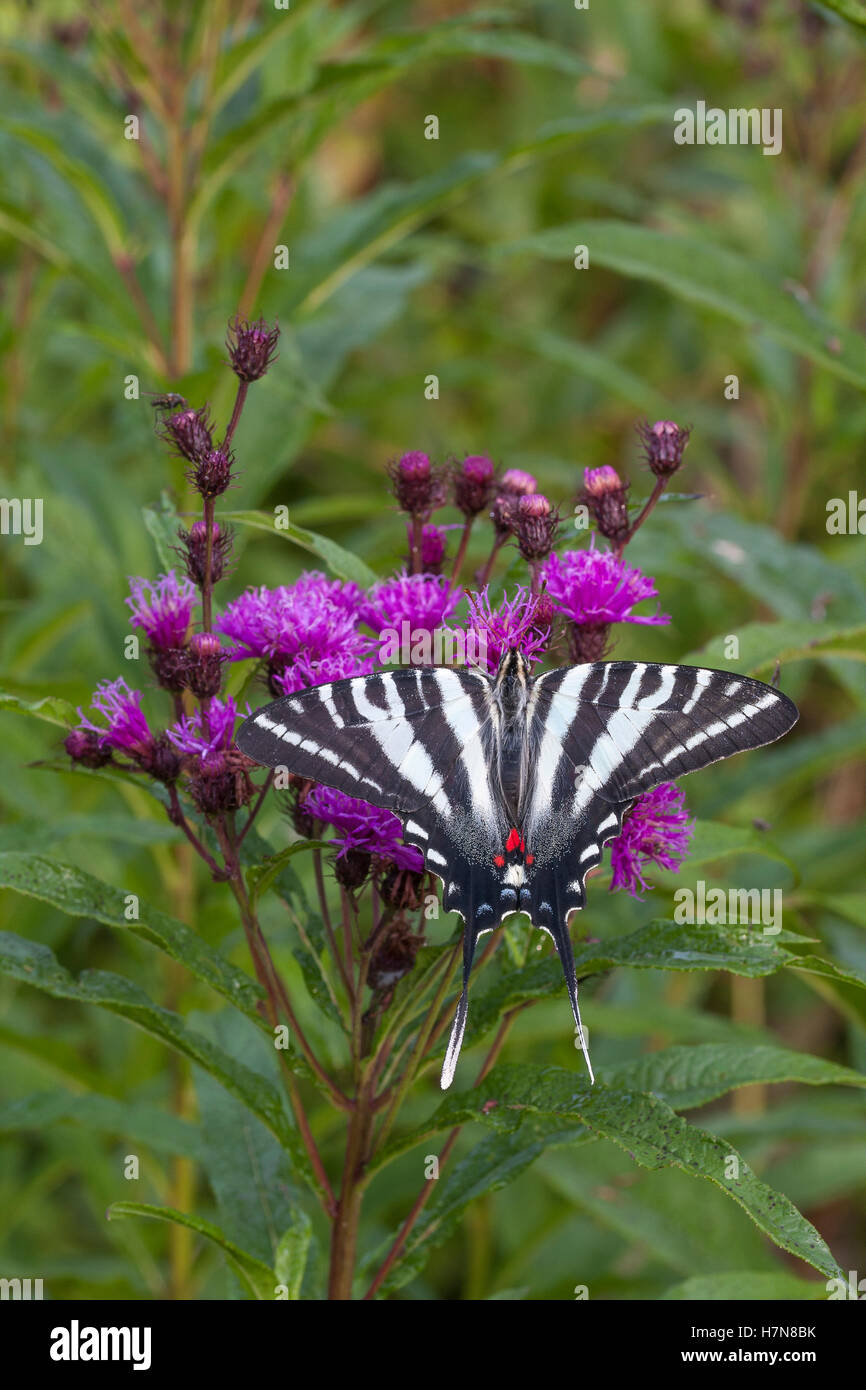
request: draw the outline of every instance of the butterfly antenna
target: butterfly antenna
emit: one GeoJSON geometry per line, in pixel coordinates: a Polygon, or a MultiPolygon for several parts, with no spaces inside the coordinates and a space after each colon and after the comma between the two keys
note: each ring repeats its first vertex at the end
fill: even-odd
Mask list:
{"type": "Polygon", "coordinates": [[[440,1085],[442,1090],[448,1089],[452,1083],[462,1045],[468,1013],[468,983],[478,938],[478,934],[467,923],[464,927],[463,946],[463,967],[462,990],[458,1003],[440,1078],[440,1085]]]}

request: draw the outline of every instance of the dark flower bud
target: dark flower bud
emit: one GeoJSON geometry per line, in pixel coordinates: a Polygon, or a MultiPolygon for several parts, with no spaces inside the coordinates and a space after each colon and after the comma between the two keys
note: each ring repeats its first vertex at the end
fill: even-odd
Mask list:
{"type": "Polygon", "coordinates": [[[398,461],[389,465],[388,470],[394,494],[401,509],[414,517],[425,518],[436,508],[443,505],[446,499],[445,481],[441,471],[433,467],[428,456],[420,452],[409,452],[398,461]]]}
{"type": "Polygon", "coordinates": [[[424,871],[418,872],[408,869],[402,869],[392,861],[385,870],[379,883],[379,891],[383,901],[401,911],[413,911],[423,907],[425,899],[425,893],[429,891],[430,878],[424,871]]]}
{"type": "Polygon", "coordinates": [[[532,626],[544,631],[549,630],[552,625],[555,614],[557,610],[549,594],[545,591],[539,596],[532,614],[532,626]]]}
{"type": "Polygon", "coordinates": [[[243,381],[250,382],[261,379],[277,356],[276,347],[280,334],[278,325],[271,329],[263,318],[251,323],[239,315],[229,322],[226,346],[229,353],[230,364],[238,377],[243,381]]]}
{"type": "Polygon", "coordinates": [[[371,988],[378,991],[391,989],[402,978],[413,969],[419,949],[424,943],[423,936],[414,934],[403,918],[397,918],[388,928],[383,938],[374,951],[368,968],[368,982],[371,988]]]}
{"type": "Polygon", "coordinates": [[[550,506],[549,500],[538,493],[518,497],[513,528],[521,555],[528,561],[538,561],[544,559],[551,550],[559,524],[558,512],[550,506]]]}
{"type": "Polygon", "coordinates": [[[249,775],[250,761],[237,748],[229,748],[219,759],[199,761],[190,775],[189,788],[194,803],[203,814],[210,816],[239,810],[250,801],[255,789],[249,775]]]}
{"type": "Polygon", "coordinates": [[[73,761],[79,763],[88,768],[100,768],[112,760],[112,749],[102,741],[96,731],[85,729],[74,729],[69,732],[64,741],[64,748],[73,761]]]}
{"type": "Polygon", "coordinates": [[[467,518],[475,516],[486,509],[492,500],[494,488],[494,465],[487,456],[468,456],[461,465],[456,465],[453,471],[453,477],[455,504],[467,518]]]}
{"type": "Polygon", "coordinates": [[[644,445],[647,464],[657,478],[668,478],[681,467],[684,451],[690,436],[690,429],[682,428],[672,421],[659,421],[651,426],[645,422],[638,426],[637,431],[644,445]]]}
{"type": "Polygon", "coordinates": [[[222,667],[229,655],[223,651],[218,637],[208,631],[193,634],[187,654],[187,682],[189,687],[198,698],[209,698],[219,694],[222,681],[222,667]]]}
{"type": "Polygon", "coordinates": [[[290,774],[286,801],[283,807],[285,813],[296,832],[304,838],[314,838],[315,820],[305,805],[306,797],[315,784],[309,780],[294,774],[290,774]]]}
{"type": "Polygon", "coordinates": [[[334,871],[337,881],[348,890],[355,890],[361,887],[366,880],[370,871],[372,860],[372,856],[367,852],[355,849],[348,849],[345,854],[338,855],[334,861],[334,871]]]}
{"type": "Polygon", "coordinates": [[[179,693],[188,687],[188,656],[186,648],[181,647],[161,648],[150,647],[148,651],[149,660],[158,684],[164,689],[173,693],[179,693]]]}
{"type": "Polygon", "coordinates": [[[602,661],[607,653],[610,624],[598,623],[600,624],[572,624],[569,631],[569,641],[572,660],[574,665],[602,661]]]}
{"type": "MultiPolygon", "coordinates": [[[[201,588],[205,578],[207,529],[204,521],[196,521],[188,531],[181,527],[177,532],[182,545],[173,549],[183,558],[187,575],[201,588]]],[[[232,547],[233,539],[231,531],[214,521],[212,529],[211,578],[212,583],[216,583],[225,577],[228,557],[232,547]]]]}
{"type": "Polygon", "coordinates": [[[584,474],[584,486],[578,498],[579,503],[585,505],[596,524],[598,530],[605,538],[615,541],[622,541],[628,536],[629,524],[627,499],[629,484],[622,481],[613,467],[606,465],[595,469],[585,469],[584,474]]]}
{"type": "Polygon", "coordinates": [[[517,507],[520,497],[534,494],[537,487],[537,481],[531,474],[517,469],[506,470],[499,483],[499,489],[491,510],[491,517],[498,535],[503,539],[514,531],[517,517],[517,507]]]}
{"type": "Polygon", "coordinates": [[[234,455],[229,451],[220,448],[210,450],[199,459],[187,474],[189,480],[204,499],[216,498],[225,492],[233,480],[234,455]]]}
{"type": "Polygon", "coordinates": [[[158,433],[175,449],[178,454],[194,464],[204,457],[213,449],[212,424],[208,416],[207,406],[198,410],[188,409],[163,417],[158,428],[158,433]]]}
{"type": "Polygon", "coordinates": [[[182,760],[177,750],[164,733],[154,739],[150,745],[139,753],[136,759],[145,772],[158,781],[169,784],[174,783],[180,774],[182,766],[182,760]]]}

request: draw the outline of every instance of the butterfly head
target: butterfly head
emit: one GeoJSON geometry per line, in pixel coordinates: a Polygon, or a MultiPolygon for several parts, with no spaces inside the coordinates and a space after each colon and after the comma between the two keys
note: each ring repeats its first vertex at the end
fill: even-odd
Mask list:
{"type": "Polygon", "coordinates": [[[498,668],[495,680],[495,693],[507,722],[521,713],[527,701],[530,682],[529,665],[519,651],[510,648],[504,652],[498,668]]]}

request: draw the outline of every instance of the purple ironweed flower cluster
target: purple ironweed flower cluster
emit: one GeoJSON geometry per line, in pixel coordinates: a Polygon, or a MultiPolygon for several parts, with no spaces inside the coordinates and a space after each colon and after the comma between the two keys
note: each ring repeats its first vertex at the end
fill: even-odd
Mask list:
{"type": "MultiPolygon", "coordinates": [[[[622,551],[681,462],[689,432],[667,421],[638,430],[657,489],[636,520],[629,520],[628,485],[610,465],[586,471],[578,497],[598,534],[582,549],[559,549],[560,510],[539,490],[536,478],[521,469],[498,470],[482,453],[436,465],[423,451],[408,452],[388,466],[392,493],[408,519],[409,558],[405,570],[366,589],[312,570],[276,588],[249,587],[216,611],[213,587],[227,576],[232,534],[214,515],[214,503],[234,481],[233,435],[250,385],[262,377],[275,358],[279,329],[237,318],[229,324],[226,350],[239,385],[233,414],[221,440],[207,406],[193,407],[178,395],[160,397],[158,432],[189,465],[187,478],[202,501],[202,517],[177,532],[182,569],[130,581],[130,622],[146,639],[146,652],[156,683],[173,696],[173,719],[163,728],[151,729],[142,707],[142,694],[121,679],[98,686],[89,715],[66,737],[66,750],[75,761],[93,770],[113,761],[157,779],[169,789],[171,815],[217,871],[188,818],[183,799],[216,827],[228,877],[234,841],[230,821],[259,793],[247,829],[267,789],[252,782],[253,765],[234,745],[237,701],[222,691],[227,667],[246,660],[273,696],[289,696],[317,684],[370,674],[384,660],[383,638],[396,637],[405,662],[432,659],[415,653],[418,637],[463,634],[466,651],[493,675],[507,650],[518,650],[533,665],[554,656],[563,637],[572,662],[597,660],[607,653],[619,624],[667,624],[666,614],[635,609],[658,595],[654,580],[623,560],[622,551]],[[498,554],[509,541],[528,568],[528,581],[504,593],[491,576],[498,554]],[[490,529],[490,555],[468,585],[464,573],[472,528],[486,522],[490,529]],[[446,542],[449,529],[460,530],[460,544],[449,575],[446,542]],[[457,526],[435,515],[449,506],[463,518],[457,526]]],[[[425,876],[420,852],[404,844],[397,816],[343,793],[290,777],[290,796],[296,828],[331,827],[338,880],[350,891],[374,877],[384,900],[401,913],[421,901],[425,876]]],[[[667,783],[637,802],[613,848],[613,887],[642,891],[648,862],[673,867],[686,851],[690,829],[679,790],[667,783]]],[[[413,960],[420,936],[381,949],[413,960]]]]}

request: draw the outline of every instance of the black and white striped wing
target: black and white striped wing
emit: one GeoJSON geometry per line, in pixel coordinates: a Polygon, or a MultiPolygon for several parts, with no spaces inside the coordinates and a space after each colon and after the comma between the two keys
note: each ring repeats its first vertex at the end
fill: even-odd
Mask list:
{"type": "Polygon", "coordinates": [[[531,886],[537,926],[583,905],[585,874],[601,861],[604,846],[619,833],[625,815],[637,797],[664,781],[672,780],[742,751],[763,746],[783,736],[799,718],[794,702],[771,686],[743,676],[699,668],[646,663],[612,662],[557,669],[534,682],[528,715],[530,739],[537,752],[533,759],[535,777],[525,819],[527,848],[536,851],[536,871],[531,886]]]}
{"type": "Polygon", "coordinates": [[[247,719],[236,736],[239,747],[258,763],[280,767],[394,812],[403,823],[404,839],[423,852],[427,869],[445,881],[445,906],[472,920],[473,901],[482,901],[493,873],[493,856],[505,833],[490,775],[495,734],[491,713],[491,682],[475,670],[408,668],[319,685],[273,702],[247,719]]]}

